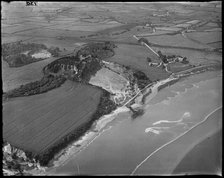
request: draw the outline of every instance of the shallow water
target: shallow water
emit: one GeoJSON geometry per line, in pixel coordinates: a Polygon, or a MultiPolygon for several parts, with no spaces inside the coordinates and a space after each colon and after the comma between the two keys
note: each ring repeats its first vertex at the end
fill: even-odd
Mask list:
{"type": "Polygon", "coordinates": [[[134,120],[131,119],[129,112],[119,114],[117,118],[107,127],[108,129],[99,136],[81,152],[74,156],[67,162],[63,165],[51,170],[51,173],[62,174],[86,174],[90,175],[101,174],[130,174],[136,166],[140,162],[148,155],[166,143],[170,141],[197,123],[204,119],[205,116],[216,108],[221,105],[222,91],[222,79],[219,72],[205,72],[205,73],[194,75],[169,87],[163,89],[151,100],[146,102],[144,115],[134,120]]]}

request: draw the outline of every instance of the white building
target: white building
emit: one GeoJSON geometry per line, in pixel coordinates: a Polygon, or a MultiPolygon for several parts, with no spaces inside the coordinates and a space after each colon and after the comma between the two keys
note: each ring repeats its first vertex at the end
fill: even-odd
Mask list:
{"type": "Polygon", "coordinates": [[[6,144],[8,145],[4,146],[3,151],[9,154],[11,154],[11,148],[10,144],[6,144]]]}
{"type": "Polygon", "coordinates": [[[182,62],[184,58],[179,56],[180,57],[176,57],[175,60],[175,61],[180,62],[182,62]]]}
{"type": "Polygon", "coordinates": [[[76,75],[78,72],[78,70],[76,66],[74,65],[73,71],[74,69],[76,75]]]}

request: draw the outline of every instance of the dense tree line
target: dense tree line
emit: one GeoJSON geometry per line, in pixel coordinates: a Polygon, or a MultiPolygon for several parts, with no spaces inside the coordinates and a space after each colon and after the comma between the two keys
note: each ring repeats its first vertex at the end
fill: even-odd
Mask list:
{"type": "Polygon", "coordinates": [[[2,47],[2,54],[3,60],[7,62],[8,63],[10,67],[19,67],[31,63],[45,59],[43,58],[37,58],[31,56],[41,50],[47,50],[52,56],[57,57],[59,56],[60,49],[57,47],[52,47],[48,49],[44,44],[30,43],[22,43],[20,40],[19,42],[7,43],[3,44],[2,47]],[[24,54],[22,53],[27,52],[27,54],[24,54]]]}
{"type": "Polygon", "coordinates": [[[14,55],[20,53],[31,50],[34,52],[36,52],[40,50],[41,49],[47,49],[47,48],[44,44],[28,43],[23,43],[20,41],[18,42],[10,43],[6,43],[2,45],[2,55],[3,57],[8,56],[14,54],[14,55]]]}
{"type": "Polygon", "coordinates": [[[12,90],[6,93],[5,93],[4,97],[6,98],[19,97],[24,96],[28,96],[43,93],[55,88],[56,88],[62,85],[65,81],[66,80],[65,77],[61,76],[56,76],[48,75],[50,76],[45,76],[39,81],[31,82],[24,85],[22,85],[18,88],[12,90]]]}
{"type": "Polygon", "coordinates": [[[58,47],[49,47],[51,48],[47,49],[48,53],[49,51],[53,57],[58,57],[61,51],[58,47]]]}
{"type": "Polygon", "coordinates": [[[141,71],[135,71],[134,74],[133,74],[135,78],[139,89],[143,89],[144,87],[150,83],[151,83],[151,80],[147,77],[145,73],[141,71]]]}
{"type": "Polygon", "coordinates": [[[84,66],[82,70],[80,70],[80,75],[82,80],[86,82],[88,82],[90,80],[91,76],[94,76],[98,70],[100,70],[102,67],[99,60],[98,60],[94,58],[90,60],[83,65],[84,66]]]}
{"type": "MultiPolygon", "coordinates": [[[[91,76],[96,74],[95,73],[100,69],[101,69],[101,63],[100,59],[107,57],[108,57],[108,54],[112,52],[114,47],[116,47],[114,43],[110,42],[105,42],[101,43],[91,43],[89,44],[85,47],[81,49],[77,52],[76,56],[68,57],[66,57],[56,60],[49,64],[43,69],[44,73],[52,72],[54,73],[58,73],[62,68],[63,65],[66,71],[67,69],[67,71],[71,69],[71,66],[75,66],[77,68],[78,72],[74,77],[73,75],[73,80],[78,81],[87,82],[90,80],[91,76]],[[80,59],[82,55],[85,59],[80,59]]],[[[67,77],[71,78],[71,75],[67,77]]]]}
{"type": "Polygon", "coordinates": [[[40,59],[35,58],[30,55],[20,54],[17,54],[13,55],[7,56],[4,58],[2,59],[4,60],[8,63],[10,67],[18,67],[22,66],[26,64],[29,64],[33,62],[39,61],[40,59]]]}
{"type": "Polygon", "coordinates": [[[143,42],[147,44],[147,45],[151,45],[147,39],[145,38],[141,38],[137,41],[140,43],[143,42]]]}
{"type": "Polygon", "coordinates": [[[47,71],[51,72],[56,73],[60,70],[62,65],[66,65],[64,66],[70,65],[68,66],[74,65],[78,65],[80,61],[78,57],[76,56],[71,56],[67,57],[64,57],[56,60],[52,62],[45,66],[43,70],[45,74],[47,71]]]}
{"type": "MultiPolygon", "coordinates": [[[[96,74],[95,73],[101,68],[101,63],[99,59],[92,57],[86,59],[81,61],[79,58],[78,53],[76,56],[72,56],[63,58],[56,60],[44,67],[43,72],[44,70],[44,77],[39,81],[32,82],[24,85],[21,85],[20,87],[8,92],[4,94],[4,98],[9,98],[16,97],[33,95],[43,93],[58,87],[65,82],[66,79],[64,75],[62,75],[54,76],[48,73],[48,71],[55,73],[56,73],[61,69],[62,65],[66,66],[66,70],[67,70],[71,69],[74,64],[78,68],[78,72],[77,76],[73,78],[67,77],[67,78],[80,82],[87,82],[90,80],[91,76],[96,74]]],[[[100,50],[105,51],[105,50],[109,50],[114,47],[114,44],[109,42],[104,42],[106,43],[100,44],[100,46],[101,46],[100,50]]],[[[22,58],[18,59],[19,63],[17,64],[15,61],[15,65],[20,65],[18,64],[24,63],[25,57],[26,55],[21,54],[22,58]]],[[[93,53],[100,49],[96,48],[94,52],[95,47],[99,45],[99,44],[96,44],[91,47],[91,45],[86,49],[92,49],[93,53]]]]}
{"type": "Polygon", "coordinates": [[[158,54],[160,58],[164,63],[168,63],[168,61],[166,55],[163,55],[161,51],[158,51],[158,54]]]}
{"type": "Polygon", "coordinates": [[[90,43],[85,47],[78,51],[78,57],[79,55],[86,56],[91,55],[92,57],[102,59],[109,57],[112,57],[110,56],[114,55],[114,51],[113,50],[116,46],[113,42],[107,41],[106,42],[96,43],[90,43]]]}
{"type": "Polygon", "coordinates": [[[164,84],[159,86],[158,88],[158,92],[159,91],[168,86],[170,86],[174,84],[181,79],[178,78],[174,80],[172,80],[164,84]]]}

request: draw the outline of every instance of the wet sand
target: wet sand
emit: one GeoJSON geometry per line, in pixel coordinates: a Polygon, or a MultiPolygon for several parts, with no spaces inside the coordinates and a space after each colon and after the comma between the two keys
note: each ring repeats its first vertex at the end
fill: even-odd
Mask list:
{"type": "Polygon", "coordinates": [[[190,150],[176,167],[173,172],[173,174],[179,175],[194,174],[205,174],[209,175],[210,174],[217,175],[221,176],[222,158],[222,129],[216,133],[207,138],[198,144],[191,150],[190,150]]]}
{"type": "MultiPolygon", "coordinates": [[[[134,175],[140,175],[151,174],[156,175],[160,174],[165,175],[170,175],[186,154],[191,150],[198,144],[209,137],[215,134],[222,129],[222,107],[219,107],[213,112],[208,115],[204,120],[182,135],[181,135],[176,139],[167,144],[154,152],[154,153],[149,155],[146,159],[141,162],[132,173],[134,175]]],[[[221,145],[219,144],[217,145],[213,145],[212,149],[214,150],[217,148],[220,150],[221,145]]],[[[207,157],[207,161],[215,157],[211,158],[205,154],[204,157],[207,157]]],[[[185,170],[189,170],[187,172],[191,173],[191,170],[186,167],[185,166],[185,170]]],[[[221,152],[216,152],[215,159],[220,153],[221,152]]],[[[188,163],[191,164],[191,159],[188,159],[188,163]]],[[[202,166],[205,163],[201,162],[202,166]]],[[[198,158],[197,156],[194,157],[198,158]]],[[[197,167],[194,168],[197,169],[197,167]]]]}

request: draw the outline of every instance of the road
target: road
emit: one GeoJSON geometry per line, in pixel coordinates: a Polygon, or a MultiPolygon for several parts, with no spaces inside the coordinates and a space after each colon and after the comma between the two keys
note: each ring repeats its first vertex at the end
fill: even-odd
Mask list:
{"type": "Polygon", "coordinates": [[[199,66],[194,67],[189,69],[186,69],[186,70],[175,73],[171,74],[174,75],[178,75],[183,74],[187,72],[189,72],[193,70],[202,68],[207,67],[213,66],[214,65],[218,65],[218,63],[213,63],[211,64],[206,64],[199,66]]]}

